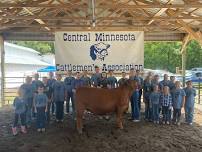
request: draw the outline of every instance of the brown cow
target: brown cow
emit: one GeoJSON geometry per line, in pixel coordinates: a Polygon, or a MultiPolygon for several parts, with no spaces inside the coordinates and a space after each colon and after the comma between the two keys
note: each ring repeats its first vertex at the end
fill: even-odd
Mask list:
{"type": "Polygon", "coordinates": [[[128,109],[129,102],[129,98],[132,94],[132,93],[137,86],[137,81],[127,80],[123,85],[119,87],[114,89],[110,89],[94,88],[81,87],[76,90],[75,99],[76,104],[77,120],[77,129],[80,134],[82,133],[82,119],[84,111],[87,110],[95,114],[102,115],[113,112],[116,112],[117,120],[116,118],[118,128],[123,129],[122,120],[122,116],[124,112],[128,109]]]}

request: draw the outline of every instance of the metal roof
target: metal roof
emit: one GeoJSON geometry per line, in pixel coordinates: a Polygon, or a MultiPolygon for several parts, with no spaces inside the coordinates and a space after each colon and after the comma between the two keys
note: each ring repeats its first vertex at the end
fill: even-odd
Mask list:
{"type": "MultiPolygon", "coordinates": [[[[54,39],[53,36],[56,31],[70,31],[103,30],[107,31],[116,30],[141,30],[145,31],[145,40],[182,40],[185,35],[189,34],[192,38],[197,40],[202,43],[202,0],[31,0],[0,0],[0,33],[4,33],[5,39],[12,39],[9,35],[15,35],[17,39],[23,40],[23,38],[28,38],[27,35],[36,35],[39,40],[46,38],[46,40],[54,39]],[[168,38],[164,38],[167,34],[168,38]]],[[[34,39],[37,37],[31,37],[28,39],[34,39]]]]}

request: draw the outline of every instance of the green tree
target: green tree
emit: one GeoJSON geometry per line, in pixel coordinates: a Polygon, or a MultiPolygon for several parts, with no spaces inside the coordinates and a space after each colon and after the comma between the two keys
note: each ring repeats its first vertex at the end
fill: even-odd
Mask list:
{"type": "Polygon", "coordinates": [[[53,42],[43,42],[39,41],[41,42],[37,41],[13,41],[10,43],[12,43],[23,46],[31,48],[41,53],[42,54],[53,53],[53,54],[55,53],[54,44],[53,42]]]}

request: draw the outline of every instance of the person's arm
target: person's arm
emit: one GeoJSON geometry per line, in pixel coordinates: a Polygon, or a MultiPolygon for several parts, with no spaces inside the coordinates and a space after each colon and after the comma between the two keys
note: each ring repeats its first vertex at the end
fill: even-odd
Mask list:
{"type": "Polygon", "coordinates": [[[36,104],[36,94],[33,99],[33,105],[35,113],[37,113],[36,104]]]}
{"type": "Polygon", "coordinates": [[[45,96],[46,104],[45,112],[49,111],[48,110],[48,102],[49,98],[48,100],[47,96],[45,96]]]}
{"type": "Polygon", "coordinates": [[[115,79],[115,88],[119,87],[118,86],[118,82],[116,77],[115,79]]]}

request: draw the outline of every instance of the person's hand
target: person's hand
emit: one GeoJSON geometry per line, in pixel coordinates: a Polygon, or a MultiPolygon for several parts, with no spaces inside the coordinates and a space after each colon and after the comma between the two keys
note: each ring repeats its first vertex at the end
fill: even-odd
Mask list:
{"type": "Polygon", "coordinates": [[[34,112],[37,113],[37,109],[35,108],[34,107],[34,112]]]}
{"type": "Polygon", "coordinates": [[[47,110],[49,109],[45,108],[45,112],[49,111],[47,110]]]}
{"type": "Polygon", "coordinates": [[[72,89],[72,92],[75,93],[77,91],[74,89],[72,89]]]}

